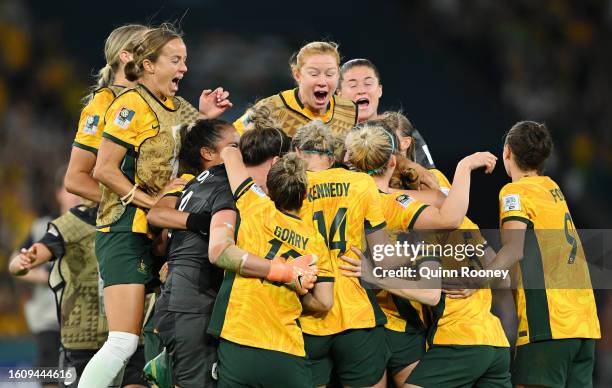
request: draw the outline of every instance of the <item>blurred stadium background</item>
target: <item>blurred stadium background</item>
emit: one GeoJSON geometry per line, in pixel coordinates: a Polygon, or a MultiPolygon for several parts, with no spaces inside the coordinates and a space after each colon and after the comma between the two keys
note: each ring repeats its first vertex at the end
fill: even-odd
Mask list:
{"type": "MultiPolygon", "coordinates": [[[[6,269],[11,252],[23,242],[37,216],[58,214],[53,188],[55,171],[67,162],[83,98],[95,72],[103,65],[103,41],[112,28],[128,22],[151,23],[180,20],[189,52],[188,73],[179,92],[195,104],[202,88],[220,85],[230,91],[234,107],[224,118],[235,119],[256,99],[292,87],[287,60],[306,41],[324,39],[338,41],[344,59],[366,57],[380,68],[383,86],[382,109],[402,109],[426,139],[437,166],[451,177],[456,162],[466,154],[482,149],[501,154],[503,133],[516,121],[526,119],[545,121],[552,131],[556,149],[547,171],[562,186],[578,228],[609,228],[612,209],[609,199],[612,194],[612,49],[612,0],[489,1],[430,0],[373,2],[364,0],[290,4],[277,0],[237,3],[217,0],[141,1],[99,4],[79,1],[0,0],[0,219],[0,366],[32,363],[36,352],[23,316],[23,305],[30,295],[29,287],[9,276],[6,269]]],[[[476,175],[473,184],[469,214],[481,227],[496,228],[498,218],[497,193],[507,179],[500,163],[493,176],[476,175]]],[[[612,327],[612,294],[608,291],[597,292],[604,338],[599,342],[596,380],[601,387],[612,386],[612,340],[607,335],[612,327]]]]}

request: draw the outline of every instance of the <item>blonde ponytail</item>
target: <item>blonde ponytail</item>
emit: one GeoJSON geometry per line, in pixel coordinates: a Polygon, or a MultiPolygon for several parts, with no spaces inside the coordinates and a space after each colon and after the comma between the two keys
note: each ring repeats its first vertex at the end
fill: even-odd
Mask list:
{"type": "Polygon", "coordinates": [[[113,68],[108,63],[102,68],[98,71],[97,77],[96,89],[98,89],[112,85],[115,76],[115,72],[113,68]]]}
{"type": "Polygon", "coordinates": [[[120,67],[120,61],[119,56],[122,51],[132,52],[137,42],[141,39],[143,35],[149,28],[143,25],[130,24],[116,28],[110,33],[105,42],[104,53],[106,64],[98,72],[95,78],[95,83],[90,89],[88,94],[82,102],[86,103],[90,100],[93,93],[97,90],[112,85],[115,79],[115,76],[120,67]]]}

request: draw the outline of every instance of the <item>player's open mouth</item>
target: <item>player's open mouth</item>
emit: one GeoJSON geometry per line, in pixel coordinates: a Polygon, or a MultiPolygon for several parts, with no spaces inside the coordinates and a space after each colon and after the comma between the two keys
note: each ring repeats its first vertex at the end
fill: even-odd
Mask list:
{"type": "Polygon", "coordinates": [[[173,87],[173,91],[175,92],[178,91],[180,79],[182,78],[177,77],[175,78],[173,78],[171,82],[173,87]]]}
{"type": "Polygon", "coordinates": [[[323,104],[327,103],[327,99],[328,93],[327,91],[316,91],[314,92],[315,100],[318,104],[323,104]]]}
{"type": "Polygon", "coordinates": [[[365,98],[361,98],[356,101],[356,104],[360,110],[364,110],[368,108],[369,106],[369,99],[364,97],[365,98]]]}

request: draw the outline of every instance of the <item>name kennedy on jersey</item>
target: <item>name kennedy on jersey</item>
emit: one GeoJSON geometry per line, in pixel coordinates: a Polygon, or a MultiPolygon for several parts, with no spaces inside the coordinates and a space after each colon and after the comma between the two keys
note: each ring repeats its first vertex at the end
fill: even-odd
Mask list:
{"type": "Polygon", "coordinates": [[[351,184],[349,183],[331,182],[333,183],[326,183],[316,184],[312,186],[309,190],[307,197],[310,202],[320,198],[335,197],[348,196],[349,189],[351,184]]]}

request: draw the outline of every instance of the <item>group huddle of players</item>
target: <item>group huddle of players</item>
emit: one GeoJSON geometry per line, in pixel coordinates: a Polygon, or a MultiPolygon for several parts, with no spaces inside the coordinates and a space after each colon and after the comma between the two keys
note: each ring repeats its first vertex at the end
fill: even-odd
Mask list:
{"type": "MultiPolygon", "coordinates": [[[[160,387],[320,387],[324,386],[369,387],[507,387],[514,386],[591,387],[595,341],[601,335],[585,257],[564,198],[555,182],[541,172],[552,150],[552,139],[545,125],[529,121],[518,122],[506,134],[502,163],[512,182],[500,189],[501,248],[497,253],[490,246],[469,262],[480,269],[515,270],[515,301],[518,320],[516,349],[511,357],[510,346],[499,319],[491,313],[492,286],[509,286],[491,279],[473,280],[470,286],[451,286],[438,279],[401,279],[392,283],[371,277],[369,247],[391,244],[417,230],[460,230],[461,240],[487,246],[476,225],[467,218],[471,171],[482,167],[490,174],[498,158],[487,151],[470,155],[458,162],[452,183],[435,166],[424,140],[405,116],[397,112],[377,112],[382,90],[380,73],[368,59],[352,59],[341,65],[337,44],[314,41],[303,46],[289,62],[297,87],[260,100],[232,124],[217,118],[233,106],[225,89],[203,90],[197,109],[176,94],[186,70],[187,49],[180,35],[169,24],[154,28],[130,24],[114,30],[105,41],[106,64],[82,111],[65,180],[67,190],[84,198],[84,203],[50,223],[45,237],[11,261],[10,272],[18,276],[49,260],[55,261],[50,281],[59,305],[64,365],[76,367],[79,387],[148,386],[141,372],[147,360],[146,377],[160,387]],[[571,277],[582,285],[579,289],[540,287],[553,269],[555,278],[571,277]],[[538,238],[538,230],[563,230],[563,244],[538,238]],[[527,240],[539,249],[526,251],[527,240]]],[[[392,255],[374,264],[389,269],[408,266],[436,269],[458,265],[452,257],[425,256],[413,258],[392,255]]]]}

